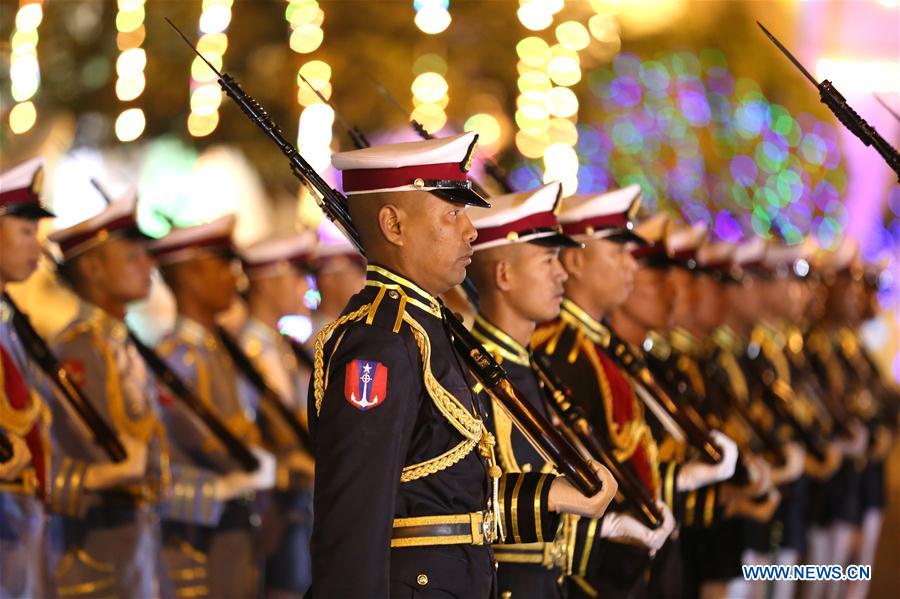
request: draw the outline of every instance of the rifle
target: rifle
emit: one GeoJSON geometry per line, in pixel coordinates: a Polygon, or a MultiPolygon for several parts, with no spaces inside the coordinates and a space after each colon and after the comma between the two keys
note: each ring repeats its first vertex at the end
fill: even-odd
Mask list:
{"type": "MultiPolygon", "coordinates": [[[[593,496],[601,490],[601,483],[589,465],[549,422],[514,389],[505,372],[474,338],[461,321],[442,304],[441,308],[442,318],[449,328],[451,341],[459,354],[488,393],[493,396],[539,452],[587,496],[593,496]]],[[[279,128],[255,99],[249,96],[229,74],[222,73],[204,58],[182,32],[167,18],[168,22],[197,55],[201,57],[216,74],[218,83],[227,96],[237,103],[246,116],[265,133],[289,160],[292,173],[317,192],[323,212],[336,224],[361,253],[365,253],[349,214],[346,197],[328,184],[284,137],[279,128]]]]}
{"type": "Polygon", "coordinates": [[[813,77],[793,55],[757,20],[757,25],[776,46],[819,91],[821,102],[826,105],[844,126],[867,146],[873,146],[900,180],[900,153],[895,149],[864,119],[850,107],[843,95],[839,93],[831,82],[827,80],[818,83],[813,77]]]}
{"type": "Polygon", "coordinates": [[[139,353],[160,382],[164,384],[183,404],[186,408],[200,419],[203,423],[220,441],[234,460],[239,463],[242,469],[248,472],[258,469],[259,463],[256,457],[241,440],[228,429],[217,414],[201,401],[167,364],[149,347],[139,340],[135,334],[129,330],[129,337],[135,345],[139,353]]]}
{"type": "Polygon", "coordinates": [[[582,409],[575,401],[569,388],[553,373],[546,356],[532,354],[530,363],[533,371],[541,383],[548,404],[561,421],[561,429],[574,445],[581,444],[591,456],[596,459],[608,469],[620,486],[620,491],[626,505],[650,527],[655,529],[662,524],[663,518],[656,505],[652,496],[629,463],[619,461],[614,458],[613,449],[607,440],[596,432],[582,409]]]}
{"type": "Polygon", "coordinates": [[[775,375],[774,368],[766,362],[761,353],[755,358],[748,358],[750,364],[762,389],[762,396],[770,407],[783,418],[798,436],[806,449],[820,462],[825,460],[827,442],[822,438],[821,433],[803,425],[792,411],[790,404],[793,398],[792,390],[780,379],[775,375]]]}
{"type": "Polygon", "coordinates": [[[303,449],[312,454],[312,444],[309,433],[304,425],[287,406],[276,392],[267,385],[262,375],[252,363],[250,359],[242,350],[235,339],[220,326],[216,326],[217,336],[238,369],[260,394],[261,402],[267,405],[277,413],[282,420],[290,429],[303,449]]]}
{"type": "Polygon", "coordinates": [[[635,353],[627,343],[617,336],[615,332],[607,326],[608,331],[607,354],[619,367],[630,375],[638,385],[643,386],[652,399],[656,401],[683,431],[689,443],[699,450],[704,458],[713,463],[719,462],[722,458],[720,450],[713,441],[706,423],[694,407],[686,404],[678,405],[667,392],[660,387],[642,358],[635,353]]]}
{"type": "Polygon", "coordinates": [[[7,292],[2,297],[12,310],[12,323],[28,355],[54,384],[64,399],[76,413],[92,435],[95,441],[113,462],[123,462],[127,456],[126,452],[114,431],[90,402],[79,387],[69,377],[68,373],[58,360],[42,337],[36,332],[27,316],[21,312],[7,292]]]}

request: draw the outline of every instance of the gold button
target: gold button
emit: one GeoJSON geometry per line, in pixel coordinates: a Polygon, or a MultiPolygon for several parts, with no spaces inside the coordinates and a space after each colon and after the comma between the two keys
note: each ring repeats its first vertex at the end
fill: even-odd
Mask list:
{"type": "Polygon", "coordinates": [[[414,187],[419,188],[423,188],[425,184],[424,180],[421,178],[416,178],[413,182],[414,187]]]}
{"type": "Polygon", "coordinates": [[[424,586],[428,584],[429,580],[426,574],[419,574],[417,577],[417,582],[420,586],[424,586]]]}
{"type": "Polygon", "coordinates": [[[388,294],[389,297],[395,300],[400,298],[399,293],[395,290],[390,290],[388,294]]]}
{"type": "Polygon", "coordinates": [[[511,599],[512,597],[512,592],[510,591],[504,591],[500,594],[501,599],[511,599]]]}
{"type": "Polygon", "coordinates": [[[523,473],[529,473],[533,470],[531,464],[527,463],[523,465],[522,464],[521,469],[523,473]]]}

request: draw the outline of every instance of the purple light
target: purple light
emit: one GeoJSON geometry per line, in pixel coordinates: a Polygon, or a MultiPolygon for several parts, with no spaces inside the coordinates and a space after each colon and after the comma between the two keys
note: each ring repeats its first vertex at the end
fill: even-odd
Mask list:
{"type": "Polygon", "coordinates": [[[744,236],[739,223],[727,210],[722,210],[715,216],[714,231],[717,236],[724,241],[731,243],[735,243],[741,241],[744,236]]]}
{"type": "Polygon", "coordinates": [[[754,184],[758,175],[758,171],[757,166],[753,159],[740,153],[732,158],[730,168],[732,176],[736,183],[748,187],[754,184]]]}
{"type": "Polygon", "coordinates": [[[702,83],[695,80],[679,86],[678,103],[679,108],[688,122],[693,126],[703,126],[709,123],[711,115],[711,111],[704,92],[702,83]]]}
{"type": "Polygon", "coordinates": [[[640,85],[632,78],[623,76],[616,79],[610,84],[610,96],[612,100],[621,106],[628,107],[635,106],[640,103],[642,95],[640,85]]]}
{"type": "Polygon", "coordinates": [[[707,72],[707,83],[710,89],[716,94],[723,96],[731,96],[735,88],[735,83],[734,79],[726,67],[711,67],[707,72]]]}
{"type": "Polygon", "coordinates": [[[825,141],[818,135],[814,133],[807,133],[802,139],[800,146],[801,153],[805,160],[814,165],[822,165],[825,161],[827,154],[827,147],[825,141]]]}
{"type": "Polygon", "coordinates": [[[671,78],[668,71],[664,65],[657,61],[649,61],[640,66],[640,78],[645,87],[649,90],[659,93],[665,92],[668,88],[671,81],[671,78]]]}

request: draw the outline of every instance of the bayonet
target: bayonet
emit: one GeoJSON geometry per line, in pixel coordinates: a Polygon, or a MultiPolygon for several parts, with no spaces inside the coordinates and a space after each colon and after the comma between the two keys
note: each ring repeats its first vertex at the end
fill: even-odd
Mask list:
{"type": "Polygon", "coordinates": [[[857,113],[850,107],[843,95],[839,92],[829,80],[818,82],[813,77],[793,55],[762,24],[757,21],[758,26],[764,33],[789,60],[799,69],[804,76],[816,86],[820,94],[820,99],[832,112],[844,126],[867,146],[872,146],[876,149],[900,180],[900,153],[892,146],[870,125],[857,113]]]}

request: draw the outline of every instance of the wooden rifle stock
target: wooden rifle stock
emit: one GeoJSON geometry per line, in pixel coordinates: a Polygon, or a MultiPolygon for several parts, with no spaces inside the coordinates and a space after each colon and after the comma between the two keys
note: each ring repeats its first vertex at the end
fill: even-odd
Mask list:
{"type": "Polygon", "coordinates": [[[614,458],[613,450],[608,441],[595,431],[580,406],[576,404],[569,388],[562,383],[552,371],[545,356],[532,355],[531,366],[542,385],[550,407],[560,419],[564,434],[581,444],[591,456],[607,468],[619,484],[619,491],[626,505],[651,528],[656,528],[662,524],[663,518],[651,494],[629,463],[621,463],[614,458]]]}
{"type": "Polygon", "coordinates": [[[26,315],[21,312],[8,294],[4,293],[3,299],[11,308],[13,326],[19,336],[28,355],[54,384],[64,399],[75,412],[90,432],[96,442],[113,462],[120,462],[126,459],[126,451],[111,427],[86,397],[81,389],[69,377],[68,373],[52,352],[47,344],[34,329],[26,315]]]}
{"type": "Polygon", "coordinates": [[[231,457],[239,464],[244,471],[251,472],[259,468],[259,463],[256,457],[244,443],[228,429],[219,416],[198,398],[166,363],[149,347],[139,340],[133,332],[129,331],[129,336],[147,365],[161,383],[165,385],[178,400],[190,411],[200,419],[207,428],[222,444],[231,457]]]}
{"type": "Polygon", "coordinates": [[[235,339],[221,327],[217,326],[216,330],[217,336],[221,342],[238,369],[260,394],[261,401],[275,411],[283,421],[291,430],[302,448],[312,454],[312,443],[308,430],[298,418],[285,404],[281,397],[267,385],[263,377],[240,347],[235,339]]]}

